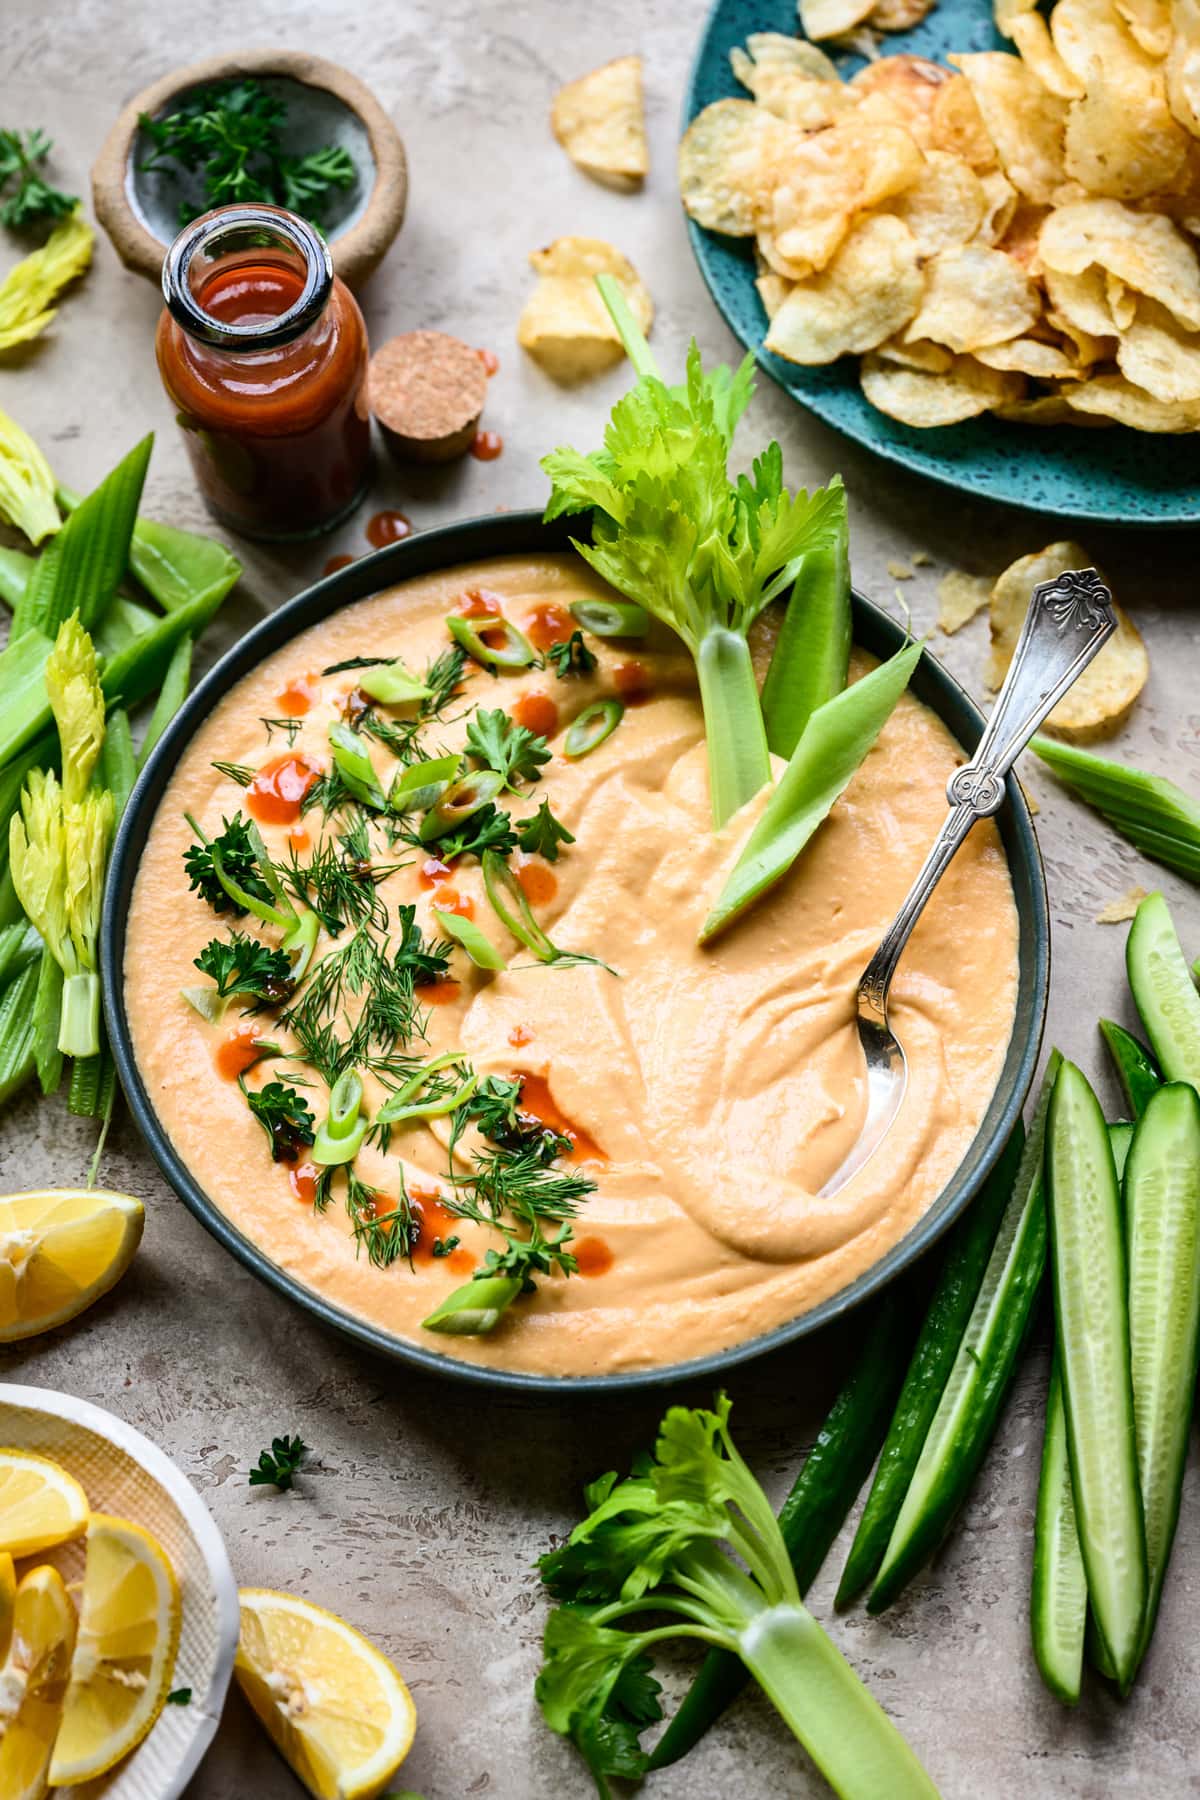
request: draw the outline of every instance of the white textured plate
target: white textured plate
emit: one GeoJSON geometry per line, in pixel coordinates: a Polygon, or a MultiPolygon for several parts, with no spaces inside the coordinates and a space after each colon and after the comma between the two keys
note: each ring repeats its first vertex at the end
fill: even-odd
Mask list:
{"type": "MultiPolygon", "coordinates": [[[[174,1565],[182,1595],[181,1638],[171,1687],[192,1689],[191,1704],[167,1706],[138,1748],[106,1776],[68,1790],[75,1800],[179,1800],[216,1731],[231,1677],[239,1629],[238,1591],[223,1540],[208,1510],[188,1480],[161,1450],[126,1423],[90,1403],[50,1390],[0,1383],[0,1446],[19,1448],[54,1458],[82,1484],[93,1510],[131,1518],[157,1537],[174,1565]]],[[[83,1576],[83,1540],[21,1563],[21,1569],[52,1561],[70,1584],[83,1576]]]]}

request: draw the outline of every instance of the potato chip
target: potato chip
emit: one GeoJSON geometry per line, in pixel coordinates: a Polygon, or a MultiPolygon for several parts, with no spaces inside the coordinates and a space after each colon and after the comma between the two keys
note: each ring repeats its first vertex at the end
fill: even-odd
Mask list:
{"type": "Polygon", "coordinates": [[[937,0],[877,0],[866,21],[868,26],[881,32],[902,32],[910,29],[921,22],[933,8],[937,0]]]}
{"type": "Polygon", "coordinates": [[[994,10],[997,29],[1015,43],[1022,60],[1049,92],[1067,99],[1078,97],[1083,91],[1083,84],[1063,62],[1053,44],[1045,18],[1036,9],[1036,0],[998,0],[994,10]]]}
{"type": "Polygon", "coordinates": [[[1153,302],[1143,299],[1138,302],[1134,321],[1123,331],[1117,350],[1117,363],[1122,373],[1128,380],[1160,401],[1170,404],[1200,402],[1200,337],[1183,331],[1170,313],[1153,302]]]}
{"type": "Polygon", "coordinates": [[[1077,362],[1058,346],[1035,338],[1021,337],[1001,344],[975,349],[974,356],[986,367],[1025,375],[1040,380],[1071,379],[1080,374],[1077,362]]]}
{"type": "Polygon", "coordinates": [[[765,343],[767,350],[803,365],[825,365],[843,354],[867,351],[896,333],[916,311],[923,290],[916,242],[904,224],[888,214],[874,214],[859,222],[826,270],[793,288],[773,321],[765,343]]]}
{"type": "Polygon", "coordinates": [[[959,157],[978,171],[995,168],[997,153],[970,85],[961,73],[955,73],[936,90],[930,121],[930,143],[932,148],[944,150],[959,157]]]}
{"type": "Polygon", "coordinates": [[[1034,73],[1017,58],[1001,51],[952,56],[948,59],[961,70],[968,81],[1000,163],[1012,184],[1024,195],[1041,204],[1049,204],[1065,178],[1063,143],[1066,121],[1066,102],[1045,90],[1034,73]]]}
{"type": "Polygon", "coordinates": [[[979,178],[985,201],[985,209],[977,234],[980,241],[995,245],[1005,236],[1017,210],[1019,196],[1005,175],[997,168],[981,172],[979,178]]]}
{"type": "Polygon", "coordinates": [[[1142,901],[1147,898],[1147,890],[1140,886],[1135,885],[1119,896],[1109,901],[1095,917],[1097,923],[1108,924],[1117,924],[1126,922],[1134,918],[1142,901]]]}
{"type": "Polygon", "coordinates": [[[1075,427],[1108,425],[1109,421],[1087,417],[1073,411],[1061,393],[1032,396],[994,408],[994,416],[1009,422],[1044,427],[1069,425],[1075,427]]]}
{"type": "Polygon", "coordinates": [[[1044,270],[1044,278],[1048,294],[1054,308],[1075,327],[1099,339],[1115,334],[1116,329],[1108,299],[1105,272],[1095,263],[1072,275],[1050,267],[1044,270]]]}
{"type": "Polygon", "coordinates": [[[1082,329],[1072,321],[1053,309],[1048,309],[1044,316],[1044,324],[1059,334],[1061,339],[1071,344],[1081,370],[1085,372],[1094,364],[1110,359],[1115,353],[1117,340],[1113,335],[1097,336],[1082,329]]]}
{"type": "Polygon", "coordinates": [[[1090,195],[1130,200],[1143,198],[1169,187],[1178,178],[1187,157],[1189,138],[1168,110],[1162,78],[1128,61],[1113,71],[1098,56],[1090,63],[1084,96],[1070,105],[1064,139],[1064,163],[1068,176],[1082,185],[1090,195]]]}
{"type": "Polygon", "coordinates": [[[1060,208],[1046,217],[1040,232],[1040,254],[1046,269],[1077,276],[1094,263],[1120,278],[1126,285],[1163,303],[1189,329],[1200,329],[1200,262],[1182,232],[1165,216],[1135,210],[1113,199],[1099,199],[1060,208]]]}
{"type": "Polygon", "coordinates": [[[784,277],[769,269],[765,269],[757,276],[755,284],[768,319],[773,319],[791,290],[793,283],[784,277]]]}
{"type": "Polygon", "coordinates": [[[1173,14],[1174,38],[1166,60],[1165,69],[1167,100],[1173,115],[1194,138],[1200,138],[1200,0],[1173,0],[1173,14]]]}
{"type": "Polygon", "coordinates": [[[1138,47],[1127,29],[1114,0],[1058,0],[1051,12],[1049,29],[1056,51],[1068,69],[1086,86],[1090,79],[1093,64],[1099,62],[1106,72],[1118,79],[1123,69],[1134,80],[1138,71],[1150,68],[1150,61],[1138,47]]]}
{"type": "Polygon", "coordinates": [[[854,76],[848,90],[858,96],[873,96],[887,99],[894,105],[896,122],[904,125],[921,149],[932,148],[932,116],[939,89],[952,78],[951,71],[925,57],[903,54],[885,57],[867,65],[854,76]]]}
{"type": "Polygon", "coordinates": [[[964,626],[989,604],[993,583],[991,578],[970,574],[960,570],[950,570],[940,580],[937,588],[938,610],[938,627],[945,635],[952,635],[964,626]]]}
{"type": "Polygon", "coordinates": [[[949,370],[938,374],[900,367],[874,354],[864,357],[861,367],[861,388],[872,405],[904,424],[922,428],[946,426],[965,420],[1018,397],[1025,391],[1022,377],[986,369],[970,356],[956,357],[949,370]]]}
{"type": "Polygon", "coordinates": [[[801,26],[806,37],[815,42],[845,35],[861,24],[871,10],[876,0],[831,0],[799,0],[799,14],[801,26]]]}
{"type": "Polygon", "coordinates": [[[1011,217],[1007,228],[996,247],[1015,262],[1031,278],[1040,276],[1042,272],[1040,253],[1040,227],[1050,209],[1019,202],[1011,217]]]}
{"type": "Polygon", "coordinates": [[[877,347],[877,354],[881,360],[906,368],[918,370],[929,373],[945,373],[953,366],[954,356],[944,346],[925,341],[906,344],[901,336],[887,340],[877,347]]]}
{"type": "Polygon", "coordinates": [[[766,249],[771,264],[782,272],[824,269],[844,239],[858,210],[879,204],[903,190],[919,176],[924,165],[920,152],[906,130],[887,125],[863,132],[853,116],[842,123],[804,139],[789,157],[783,182],[775,189],[772,224],[774,256],[766,249]]]}
{"type": "Polygon", "coordinates": [[[905,333],[911,340],[930,339],[960,353],[1020,336],[1036,321],[1042,309],[1037,289],[1014,260],[995,248],[981,244],[970,244],[944,251],[931,258],[925,269],[926,286],[922,305],[905,333]]]}
{"type": "Polygon", "coordinates": [[[799,39],[787,39],[780,34],[762,33],[749,38],[746,51],[736,48],[730,52],[733,74],[768,112],[808,131],[823,129],[855,105],[855,97],[843,86],[832,64],[819,50],[799,39]],[[793,54],[786,46],[809,52],[825,68],[814,67],[807,58],[793,54]]]}
{"type": "Polygon", "coordinates": [[[1115,326],[1118,333],[1123,332],[1132,324],[1137,310],[1137,297],[1127,286],[1110,272],[1106,272],[1104,277],[1107,303],[1115,326]]]}
{"type": "Polygon", "coordinates": [[[642,331],[648,332],[655,312],[648,292],[629,261],[611,245],[598,239],[564,236],[528,258],[540,277],[519,318],[517,340],[556,380],[569,384],[589,377],[618,362],[625,352],[595,284],[595,275],[608,272],[616,278],[642,331]]]}
{"type": "Polygon", "coordinates": [[[1074,386],[1066,395],[1069,404],[1076,412],[1099,415],[1139,431],[1158,434],[1182,434],[1200,430],[1200,403],[1161,401],[1120,374],[1097,374],[1074,386]]]}
{"type": "Polygon", "coordinates": [[[1147,55],[1157,60],[1165,58],[1171,49],[1173,38],[1171,0],[1116,0],[1118,11],[1134,39],[1147,55]]]}
{"type": "Polygon", "coordinates": [[[916,240],[922,256],[931,256],[942,250],[967,243],[979,232],[988,204],[983,186],[969,166],[945,151],[927,151],[924,166],[915,182],[902,194],[888,203],[888,210],[905,222],[916,240]]]}
{"type": "MultiPolygon", "coordinates": [[[[1149,669],[1144,642],[1124,611],[1114,603],[1119,627],[1048,716],[1047,727],[1066,737],[1090,736],[1115,726],[1128,712],[1147,680],[1149,669]]],[[[1035,587],[1070,570],[1091,567],[1091,559],[1082,547],[1072,542],[1055,542],[1039,552],[1021,558],[1002,573],[994,585],[990,604],[991,654],[986,680],[990,689],[999,689],[1011,662],[1035,587]]]]}
{"type": "Polygon", "coordinates": [[[554,99],[551,118],[554,135],[576,165],[596,180],[626,190],[640,186],[648,170],[643,97],[641,56],[629,55],[613,61],[563,86],[554,99]]]}
{"type": "Polygon", "coordinates": [[[733,236],[753,235],[762,220],[770,216],[773,158],[782,140],[790,143],[796,135],[792,128],[752,102],[732,99],[720,101],[704,109],[688,128],[680,144],[678,166],[681,199],[690,217],[709,229],[733,236]]]}

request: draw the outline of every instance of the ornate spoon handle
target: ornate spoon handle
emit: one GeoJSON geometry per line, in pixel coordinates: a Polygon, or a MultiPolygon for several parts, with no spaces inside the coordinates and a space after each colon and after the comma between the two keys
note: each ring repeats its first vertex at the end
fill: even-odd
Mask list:
{"type": "Polygon", "coordinates": [[[862,977],[859,994],[884,1025],[888,992],[898,960],[932,892],[975,822],[998,811],[1005,797],[1005,778],[1021,750],[1117,627],[1112,596],[1094,568],[1065,573],[1035,588],[1017,647],[992,714],[972,758],[950,776],[946,790],[951,809],[915,881],[862,977]]]}

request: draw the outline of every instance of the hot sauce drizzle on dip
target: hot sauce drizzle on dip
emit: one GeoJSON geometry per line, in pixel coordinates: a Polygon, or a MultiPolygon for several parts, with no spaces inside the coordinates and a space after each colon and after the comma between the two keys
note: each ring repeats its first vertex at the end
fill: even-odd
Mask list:
{"type": "Polygon", "coordinates": [[[595,1236],[588,1236],[578,1240],[571,1247],[577,1263],[578,1274],[582,1276],[595,1277],[605,1274],[613,1267],[614,1259],[611,1249],[603,1239],[595,1236]]]}
{"type": "Polygon", "coordinates": [[[536,1118],[550,1130],[570,1140],[572,1147],[564,1159],[571,1162],[607,1160],[605,1153],[583,1129],[575,1125],[559,1108],[553,1098],[546,1073],[515,1072],[512,1078],[521,1083],[521,1110],[536,1118]]]}
{"type": "Polygon", "coordinates": [[[616,692],[626,705],[635,706],[643,704],[651,697],[653,690],[652,680],[644,664],[636,660],[615,665],[612,673],[616,692]]]}
{"type": "Polygon", "coordinates": [[[315,1199],[317,1183],[320,1173],[318,1166],[310,1161],[305,1161],[288,1166],[288,1184],[295,1198],[303,1204],[312,1205],[315,1199]]]}
{"type": "Polygon", "coordinates": [[[542,859],[519,851],[513,853],[511,860],[512,870],[522,890],[532,906],[546,905],[554,898],[558,887],[557,877],[542,859]]]}
{"type": "Polygon", "coordinates": [[[277,697],[276,703],[284,717],[302,717],[320,697],[321,689],[319,679],[310,672],[291,680],[277,697]]]}
{"type": "Polygon", "coordinates": [[[260,824],[289,825],[299,820],[304,799],[322,772],[310,759],[301,754],[288,754],[273,759],[259,769],[246,791],[246,808],[260,824]]]}
{"type": "Polygon", "coordinates": [[[234,1081],[260,1059],[259,1040],[262,1028],[257,1022],[247,1022],[238,1026],[226,1036],[215,1052],[214,1061],[217,1071],[225,1080],[234,1081]]]}
{"type": "Polygon", "coordinates": [[[500,598],[488,589],[468,589],[450,609],[459,616],[465,618],[499,616],[502,610],[500,598]]]}
{"type": "Polygon", "coordinates": [[[525,619],[524,630],[530,641],[538,650],[545,651],[558,643],[567,641],[575,629],[574,620],[564,608],[555,602],[544,602],[534,607],[525,619]]]}
{"type": "Polygon", "coordinates": [[[476,1265],[476,1257],[460,1244],[439,1257],[435,1252],[434,1244],[444,1245],[456,1235],[462,1221],[443,1204],[439,1190],[410,1184],[408,1192],[414,1223],[418,1229],[411,1246],[411,1255],[414,1263],[427,1265],[441,1259],[454,1274],[470,1273],[476,1265]]]}
{"type": "Polygon", "coordinates": [[[550,738],[557,734],[559,719],[558,706],[549,696],[537,692],[524,695],[516,701],[511,710],[511,716],[517,724],[538,735],[550,738]]]}
{"type": "Polygon", "coordinates": [[[412,534],[414,528],[406,515],[395,509],[382,509],[370,518],[365,529],[367,540],[374,548],[383,548],[390,544],[402,541],[412,534]]]}
{"type": "Polygon", "coordinates": [[[415,991],[420,1002],[431,1006],[450,1005],[458,996],[462,985],[457,980],[445,979],[419,986],[415,991]]]}

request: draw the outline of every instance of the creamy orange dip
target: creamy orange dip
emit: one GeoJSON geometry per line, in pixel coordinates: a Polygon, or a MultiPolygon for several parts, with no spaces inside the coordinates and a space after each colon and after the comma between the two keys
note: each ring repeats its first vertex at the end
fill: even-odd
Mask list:
{"type": "MultiPolygon", "coordinates": [[[[479,1073],[525,1074],[531,1109],[569,1122],[579,1138],[572,1162],[598,1183],[573,1227],[582,1272],[541,1279],[487,1337],[431,1335],[420,1323],[499,1243],[487,1229],[446,1218],[431,1197],[446,1190],[445,1121],[423,1122],[360,1154],[357,1170],[387,1201],[405,1183],[430,1217],[416,1256],[380,1270],[359,1253],[337,1182],[327,1211],[314,1211],[297,1170],[271,1161],[264,1133],[217,1060],[241,1021],[236,1006],[219,1025],[207,1024],[180,998],[201,948],[230,925],[187,889],[181,856],[192,841],[185,810],[212,836],[247,798],[213,761],[259,768],[286,748],[261,722],[306,704],[292,750],[328,766],[328,734],[356,678],[319,672],[352,655],[400,656],[415,671],[449,645],[444,618],[471,588],[490,589],[518,627],[603,588],[576,558],[499,559],[412,581],[341,611],[270,657],[233,689],[191,741],[166,792],[142,858],[129,921],[124,985],[135,1048],[151,1100],[184,1162],[229,1220],[291,1276],[346,1312],[434,1352],[546,1375],[595,1374],[688,1360],[766,1333],[846,1286],[908,1233],[954,1173],[987,1109],[1011,1035],[1017,983],[1017,921],[1007,865],[993,825],[977,827],[944,879],[902,960],[891,1011],[910,1063],[910,1090],[885,1148],[831,1201],[814,1197],[858,1134],[866,1091],[851,1014],[855,982],[914,875],[943,816],[946,778],[963,755],[941,722],[908,695],[790,876],[723,937],[702,951],[695,935],[766,795],[712,835],[700,707],[690,658],[667,632],[635,644],[588,638],[600,661],[592,674],[561,679],[549,668],[493,677],[470,663],[456,722],[433,731],[437,750],[462,744],[466,709],[540,698],[556,708],[549,763],[521,814],[545,797],[576,838],[555,863],[516,857],[536,914],[557,945],[599,955],[615,968],[537,966],[491,912],[476,859],[465,856],[431,889],[423,853],[398,845],[402,867],[379,890],[390,906],[414,899],[427,936],[439,935],[430,908],[455,896],[513,966],[490,976],[453,951],[455,981],[428,1010],[425,1056],[458,1049],[479,1073]],[[616,691],[634,699],[611,738],[578,762],[562,757],[563,732],[586,704],[616,691]],[[461,1240],[452,1257],[428,1254],[434,1227],[461,1240]]],[[[289,825],[262,825],[272,854],[287,857],[289,825]]],[[[386,790],[398,765],[373,741],[372,756],[386,790]]],[[[323,816],[310,809],[299,828],[315,843],[323,816]]],[[[270,1061],[247,1073],[251,1087],[276,1077],[270,1061]]],[[[385,1094],[368,1075],[366,1104],[373,1113],[385,1094]]],[[[319,1082],[309,1096],[319,1121],[327,1094],[319,1082]]]]}

